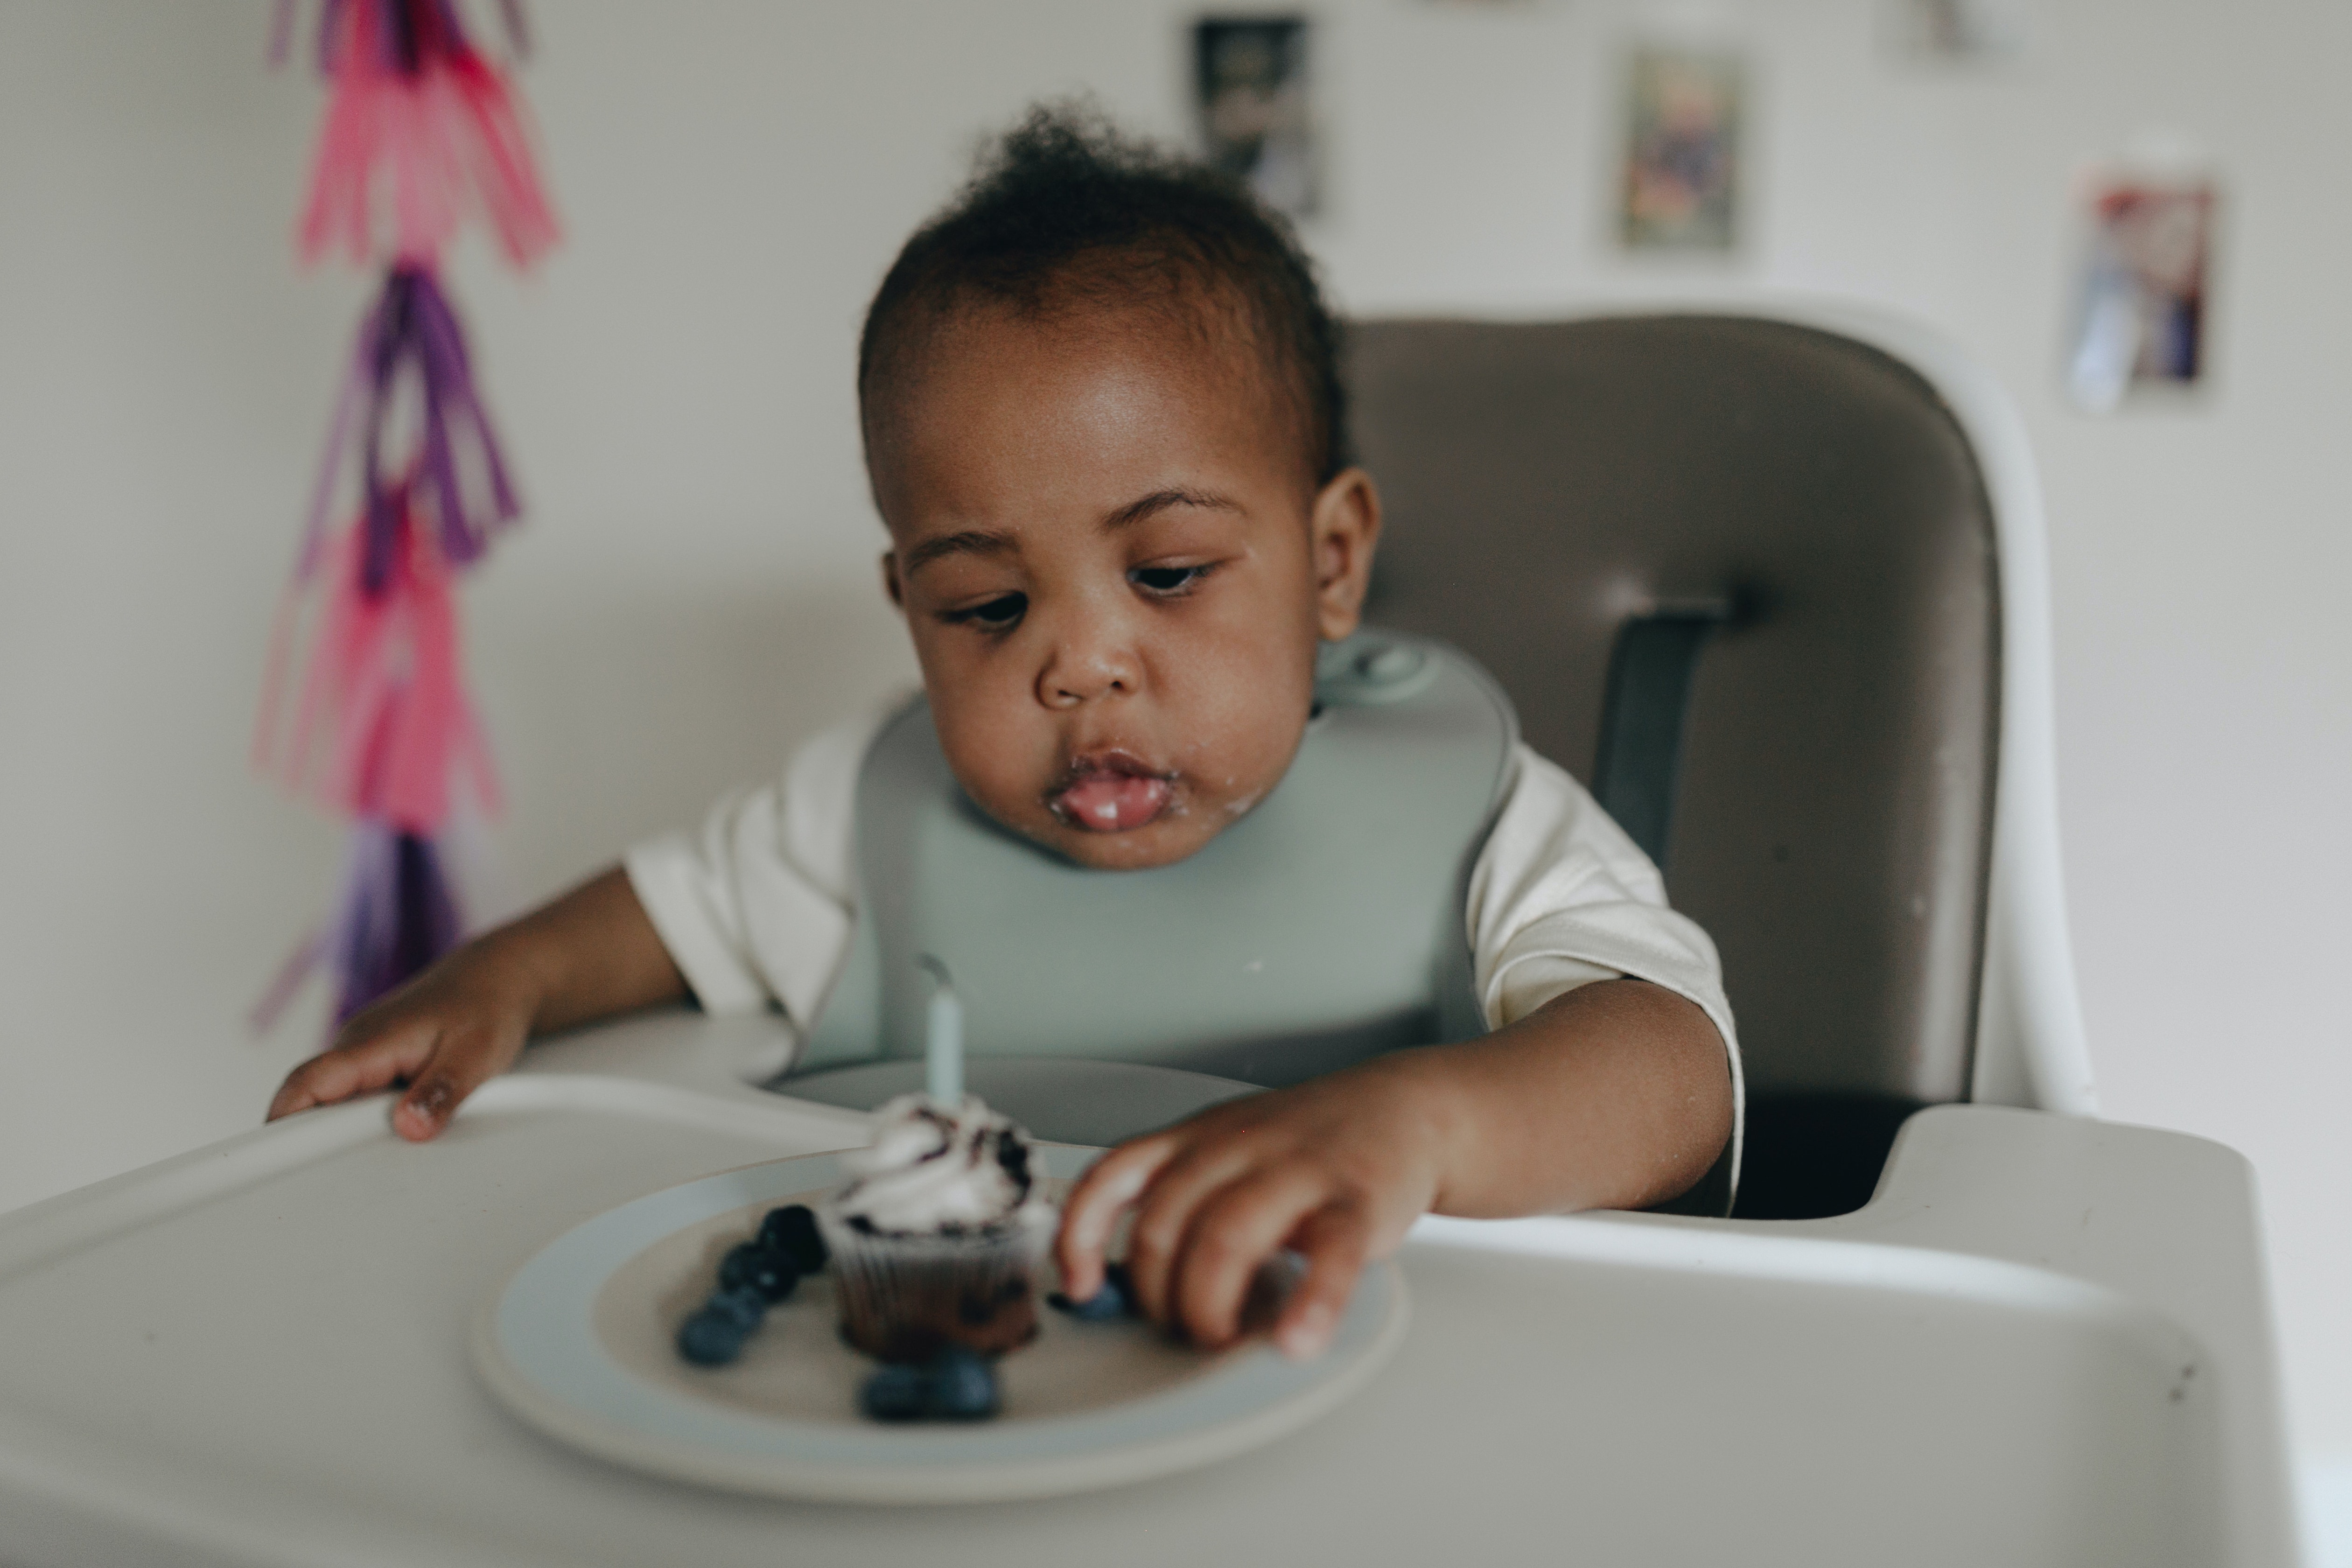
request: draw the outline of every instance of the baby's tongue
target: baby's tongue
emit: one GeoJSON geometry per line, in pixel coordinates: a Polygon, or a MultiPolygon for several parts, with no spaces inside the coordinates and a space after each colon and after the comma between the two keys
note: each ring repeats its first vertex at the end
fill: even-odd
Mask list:
{"type": "Polygon", "coordinates": [[[1142,826],[1155,817],[1167,803],[1171,788],[1164,779],[1100,772],[1087,776],[1060,794],[1055,802],[1066,818],[1091,830],[1108,832],[1124,830],[1142,826]]]}

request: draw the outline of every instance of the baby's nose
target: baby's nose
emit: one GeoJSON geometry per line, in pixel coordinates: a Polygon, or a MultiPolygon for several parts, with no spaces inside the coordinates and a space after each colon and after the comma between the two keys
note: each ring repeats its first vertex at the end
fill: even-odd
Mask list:
{"type": "Polygon", "coordinates": [[[1110,695],[1130,695],[1137,688],[1135,664],[1132,658],[1109,647],[1059,648],[1040,674],[1039,695],[1047,707],[1069,708],[1110,695]]]}

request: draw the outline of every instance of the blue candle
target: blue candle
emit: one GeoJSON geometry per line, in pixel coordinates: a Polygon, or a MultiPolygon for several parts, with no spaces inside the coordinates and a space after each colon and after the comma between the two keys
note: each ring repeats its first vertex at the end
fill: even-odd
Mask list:
{"type": "Polygon", "coordinates": [[[935,983],[927,1015],[926,1047],[927,1088],[930,1099],[950,1109],[961,1103],[963,1094],[963,1047],[962,1011],[947,968],[940,960],[925,953],[917,960],[935,983]]]}

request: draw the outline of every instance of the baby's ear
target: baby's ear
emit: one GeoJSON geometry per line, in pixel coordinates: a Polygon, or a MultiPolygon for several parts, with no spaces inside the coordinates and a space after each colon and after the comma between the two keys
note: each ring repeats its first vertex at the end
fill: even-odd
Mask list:
{"type": "Polygon", "coordinates": [[[1309,518],[1320,636],[1328,642],[1349,636],[1358,626],[1381,522],[1381,505],[1376,487],[1367,472],[1353,467],[1336,476],[1318,491],[1309,518]]]}
{"type": "Polygon", "coordinates": [[[903,612],[905,606],[901,582],[895,551],[886,551],[879,559],[886,595],[893,605],[903,612]]]}

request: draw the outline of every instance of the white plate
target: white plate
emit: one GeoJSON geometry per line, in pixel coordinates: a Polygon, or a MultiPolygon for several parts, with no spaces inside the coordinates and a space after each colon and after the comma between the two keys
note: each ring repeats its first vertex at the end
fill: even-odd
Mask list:
{"type": "MultiPolygon", "coordinates": [[[[813,1197],[840,1180],[836,1156],[826,1153],[756,1165],[698,1180],[629,1203],[574,1227],[533,1256],[478,1312],[472,1339],[473,1363],[490,1390],[516,1414],[551,1436],[607,1459],[684,1481],[767,1495],[856,1502],[957,1502],[1056,1495],[1132,1482],[1224,1458],[1290,1432],[1336,1406],[1370,1377],[1401,1343],[1409,1313],[1402,1279],[1391,1264],[1366,1269],[1328,1352],[1313,1362],[1294,1363],[1257,1339],[1213,1355],[1172,1345],[1139,1322],[1086,1324],[1041,1308],[1039,1338],[999,1363],[1005,1410],[997,1419],[970,1426],[884,1426],[856,1414],[856,1390],[875,1364],[839,1342],[830,1277],[812,1278],[770,1316],[736,1364],[709,1370],[687,1365],[671,1348],[677,1324],[708,1295],[718,1255],[750,1234],[769,1207],[813,1197]]],[[[1065,1181],[1084,1171],[1096,1151],[1051,1144],[1041,1149],[1047,1176],[1065,1181]]]]}

